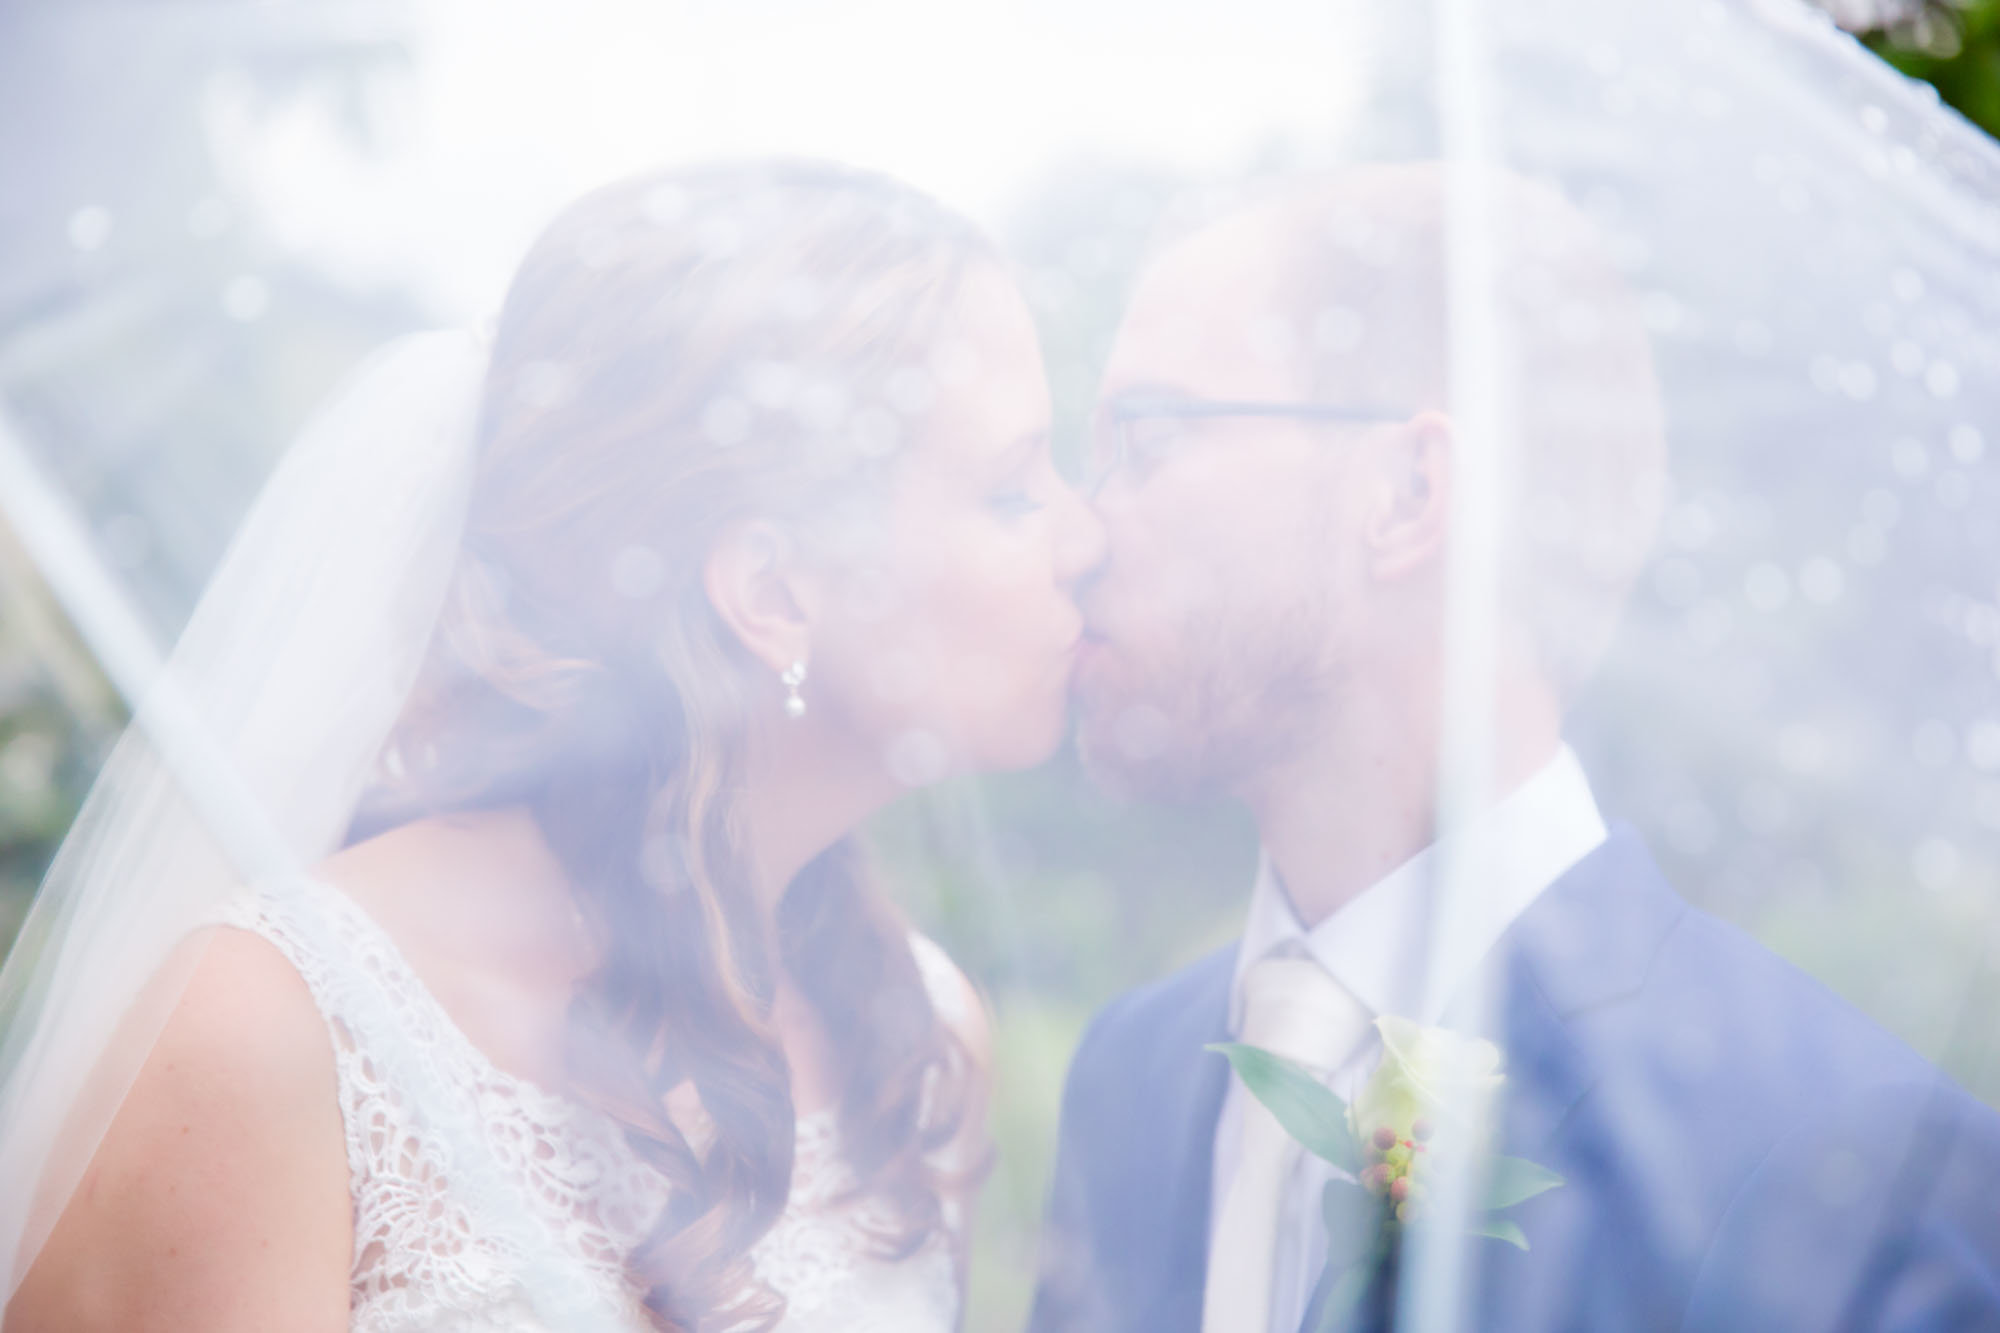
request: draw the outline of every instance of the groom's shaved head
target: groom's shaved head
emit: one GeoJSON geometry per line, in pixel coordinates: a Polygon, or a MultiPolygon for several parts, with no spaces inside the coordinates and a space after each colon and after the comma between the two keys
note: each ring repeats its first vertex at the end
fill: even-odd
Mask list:
{"type": "MultiPolygon", "coordinates": [[[[1665,480],[1665,437],[1649,342],[1638,302],[1590,221],[1553,189],[1518,176],[1491,171],[1481,181],[1488,208],[1480,224],[1493,267],[1491,353],[1504,404],[1509,491],[1502,497],[1504,582],[1509,608],[1527,622],[1550,679],[1565,693],[1593,671],[1655,533],[1665,480]]],[[[1266,204],[1296,286],[1293,317],[1304,341],[1305,377],[1315,395],[1333,402],[1377,402],[1392,409],[1449,411],[1454,325],[1447,289],[1447,176],[1436,164],[1365,168],[1297,186],[1266,204]]]]}
{"type": "MultiPolygon", "coordinates": [[[[1217,422],[1146,480],[1113,478],[1102,499],[1114,529],[1112,559],[1092,606],[1112,647],[1142,659],[1105,663],[1082,680],[1086,746],[1101,766],[1167,788],[1239,781],[1241,769],[1266,764],[1298,730],[1273,724],[1273,712],[1305,716],[1297,691],[1334,690],[1371,645],[1354,641],[1372,632],[1350,608],[1362,591],[1351,529],[1367,521],[1354,492],[1371,484],[1367,426],[1272,419],[1217,422]],[[1175,470],[1216,469],[1208,514],[1175,509],[1175,470]],[[1134,559],[1165,560],[1210,587],[1211,597],[1175,595],[1172,569],[1133,569],[1134,559]],[[1266,442],[1272,431],[1316,451],[1279,460],[1266,442]],[[1145,620],[1148,609],[1180,617],[1179,631],[1145,620]],[[1247,476],[1222,484],[1226,449],[1247,476]],[[1261,548],[1247,565],[1231,560],[1241,543],[1261,548]],[[1268,541],[1273,528],[1291,538],[1289,556],[1268,541]]],[[[1451,316],[1447,173],[1433,163],[1361,168],[1288,182],[1181,219],[1142,277],[1106,374],[1107,402],[1136,387],[1201,398],[1330,404],[1387,422],[1448,421],[1454,449],[1475,447],[1451,419],[1451,369],[1473,328],[1451,316]]],[[[1575,687],[1603,654],[1628,586],[1649,548],[1662,492],[1665,435],[1640,308],[1589,221],[1550,188],[1496,172],[1479,181],[1488,207],[1477,235],[1491,262],[1490,339],[1483,343],[1503,394],[1505,471],[1500,548],[1505,613],[1558,693],[1575,687]]]]}

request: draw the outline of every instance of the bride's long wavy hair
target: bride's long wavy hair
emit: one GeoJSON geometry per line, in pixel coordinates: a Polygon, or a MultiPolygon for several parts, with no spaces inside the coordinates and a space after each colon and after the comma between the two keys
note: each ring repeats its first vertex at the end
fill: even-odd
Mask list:
{"type": "Polygon", "coordinates": [[[573,999],[568,1060],[574,1096],[611,1116],[672,1187],[673,1204],[626,1265],[660,1329],[767,1328],[783,1315],[783,1298],[757,1282],[748,1253],[786,1205],[796,1130],[789,1071],[770,1016],[780,966],[815,1006],[838,1059],[842,1144],[863,1193],[891,1205],[879,1242],[887,1258],[911,1254],[939,1232],[945,1180],[926,1157],[956,1134],[969,1090],[966,1054],[930,1004],[902,922],[868,883],[855,847],[841,843],[803,870],[780,903],[774,940],[749,892],[740,803],[752,709],[775,707],[775,686],[715,613],[703,588],[703,560],[727,526],[753,515],[800,522],[882,484],[894,419],[882,415],[949,315],[961,274],[994,255],[971,225],[897,182],[828,165],[762,162],[669,172],[623,181],[583,198],[549,227],[521,265],[500,317],[480,419],[479,456],[463,554],[424,676],[389,748],[390,768],[374,817],[526,804],[575,885],[602,959],[573,999]],[[706,1126],[677,1124],[668,1098],[691,1085],[706,1126]]]}

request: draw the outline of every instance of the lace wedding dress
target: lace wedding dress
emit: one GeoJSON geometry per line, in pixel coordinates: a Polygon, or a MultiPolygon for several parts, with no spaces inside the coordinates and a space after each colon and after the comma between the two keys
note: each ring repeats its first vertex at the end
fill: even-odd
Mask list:
{"type": "MultiPolygon", "coordinates": [[[[358,1333],[455,1330],[476,1333],[561,1333],[649,1328],[622,1262],[667,1201],[666,1181],[637,1158],[608,1118],[498,1069],[457,1027],[381,928],[347,895],[311,880],[245,893],[225,908],[221,922],[251,931],[273,944],[301,973],[332,1033],[354,1208],[350,1327],[358,1333]]],[[[888,1263],[870,1254],[866,1237],[871,1203],[843,1198],[853,1178],[842,1154],[837,1116],[829,1110],[799,1118],[793,1183],[787,1209],[751,1254],[759,1278],[788,1299],[783,1333],[824,1330],[935,1333],[955,1327],[961,1297],[951,1243],[938,1236],[904,1262],[888,1263]]],[[[913,935],[914,950],[941,1017],[962,1022],[963,992],[952,965],[933,942],[913,935]]],[[[946,1201],[945,1227],[954,1239],[965,1222],[959,1205],[946,1201]]]]}

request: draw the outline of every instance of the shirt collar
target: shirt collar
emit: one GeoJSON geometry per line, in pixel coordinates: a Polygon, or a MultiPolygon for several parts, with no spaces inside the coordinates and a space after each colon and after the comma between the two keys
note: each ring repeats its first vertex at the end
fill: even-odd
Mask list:
{"type": "Polygon", "coordinates": [[[1541,892],[1605,840],[1607,830],[1579,761],[1565,745],[1547,765],[1482,815],[1473,829],[1424,848],[1308,932],[1299,921],[1268,855],[1262,855],[1231,988],[1231,1031],[1240,1027],[1242,977],[1251,964],[1277,951],[1310,955],[1376,1015],[1397,1014],[1424,1023],[1436,1023],[1448,999],[1500,937],[1541,892]],[[1434,883],[1442,851],[1458,838],[1476,839],[1484,869],[1471,916],[1446,935],[1436,962],[1438,984],[1426,988],[1425,965],[1434,883]]]}

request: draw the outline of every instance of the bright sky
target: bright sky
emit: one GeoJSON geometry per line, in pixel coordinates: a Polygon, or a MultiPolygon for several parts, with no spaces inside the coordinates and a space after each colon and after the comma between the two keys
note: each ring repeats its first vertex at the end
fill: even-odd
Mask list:
{"type": "Polygon", "coordinates": [[[1178,0],[580,0],[427,0],[419,5],[414,77],[384,82],[388,121],[397,128],[388,155],[362,156],[341,140],[322,104],[304,99],[274,114],[225,83],[215,88],[210,117],[218,147],[277,239],[352,283],[413,285],[447,316],[478,315],[495,305],[513,260],[554,209],[594,183],[657,162],[721,154],[776,151],[830,156],[891,171],[992,222],[1042,169],[1080,159],[1124,158],[1191,171],[1230,168],[1276,136],[1322,139],[1337,128],[1356,98],[1354,17],[1327,0],[1237,0],[1229,6],[1178,0]]]}

